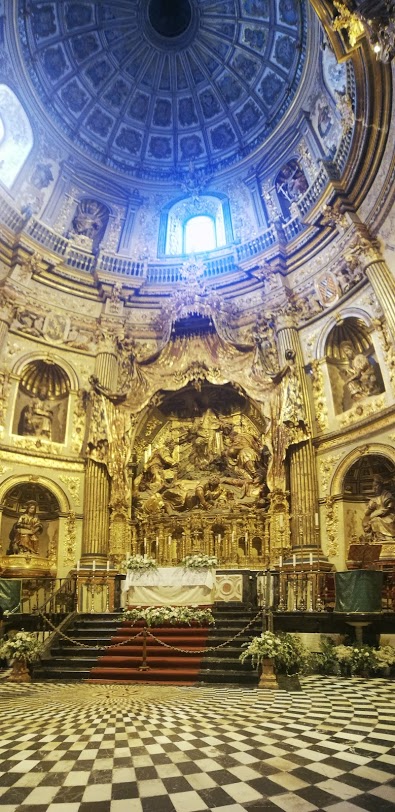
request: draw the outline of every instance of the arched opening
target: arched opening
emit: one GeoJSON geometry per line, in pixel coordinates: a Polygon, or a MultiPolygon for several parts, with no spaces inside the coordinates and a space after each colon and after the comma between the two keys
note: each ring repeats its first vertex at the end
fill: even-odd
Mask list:
{"type": "Polygon", "coordinates": [[[215,222],[213,218],[207,215],[197,215],[188,219],[184,225],[184,235],[183,254],[190,254],[217,249],[217,240],[215,222]]]}

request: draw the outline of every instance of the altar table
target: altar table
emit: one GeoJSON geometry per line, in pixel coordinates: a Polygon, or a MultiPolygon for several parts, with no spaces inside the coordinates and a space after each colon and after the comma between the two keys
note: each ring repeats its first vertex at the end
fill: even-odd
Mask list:
{"type": "Polygon", "coordinates": [[[122,606],[177,605],[211,605],[214,601],[215,573],[211,570],[187,569],[180,567],[161,567],[155,570],[137,571],[128,572],[122,586],[122,606]]]}

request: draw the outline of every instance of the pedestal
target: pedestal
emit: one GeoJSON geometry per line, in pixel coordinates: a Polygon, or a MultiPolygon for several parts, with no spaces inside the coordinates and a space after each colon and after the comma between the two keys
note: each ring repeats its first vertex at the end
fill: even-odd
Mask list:
{"type": "Polygon", "coordinates": [[[269,658],[262,661],[260,677],[258,685],[258,688],[261,688],[273,690],[273,689],[277,690],[278,686],[277,679],[274,670],[274,663],[272,658],[269,658]]]}
{"type": "Polygon", "coordinates": [[[45,558],[27,553],[19,553],[19,554],[3,556],[0,560],[0,569],[1,577],[8,578],[27,578],[54,577],[56,574],[56,569],[52,570],[50,561],[45,558]]]}
{"type": "Polygon", "coordinates": [[[19,683],[31,682],[31,677],[26,660],[24,659],[14,659],[11,672],[8,678],[8,682],[19,683]]]}

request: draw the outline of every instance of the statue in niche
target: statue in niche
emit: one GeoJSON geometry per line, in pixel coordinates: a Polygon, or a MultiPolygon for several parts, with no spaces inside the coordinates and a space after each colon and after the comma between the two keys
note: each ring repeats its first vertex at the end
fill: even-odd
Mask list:
{"type": "Polygon", "coordinates": [[[367,536],[375,542],[380,543],[391,541],[395,541],[395,497],[391,490],[387,487],[383,478],[378,474],[373,477],[373,497],[369,502],[363,518],[362,525],[363,529],[367,536]]]}
{"type": "Polygon", "coordinates": [[[43,526],[37,515],[37,503],[33,500],[29,500],[26,504],[25,508],[13,526],[10,533],[10,545],[7,551],[7,555],[13,555],[21,553],[27,553],[33,555],[38,555],[39,536],[43,530],[43,526]]]}
{"type": "Polygon", "coordinates": [[[291,205],[297,201],[308,189],[308,182],[304,173],[297,160],[293,159],[283,166],[276,178],[275,186],[283,216],[288,220],[291,214],[291,205]]]}
{"type": "Polygon", "coordinates": [[[38,397],[29,402],[22,410],[19,423],[18,433],[27,436],[42,437],[48,439],[52,439],[52,430],[53,412],[50,406],[42,399],[38,397]]]}
{"type": "Polygon", "coordinates": [[[96,200],[83,200],[78,203],[76,212],[72,222],[71,235],[74,241],[81,245],[81,247],[88,249],[98,245],[104,234],[105,229],[107,225],[109,213],[107,207],[103,204],[96,200]]]}
{"type": "Polygon", "coordinates": [[[340,346],[341,355],[345,358],[348,364],[347,368],[344,373],[345,381],[343,393],[343,409],[346,410],[356,402],[362,399],[375,394],[379,394],[382,390],[376,369],[369,357],[362,353],[355,350],[351,341],[343,341],[340,346]]]}

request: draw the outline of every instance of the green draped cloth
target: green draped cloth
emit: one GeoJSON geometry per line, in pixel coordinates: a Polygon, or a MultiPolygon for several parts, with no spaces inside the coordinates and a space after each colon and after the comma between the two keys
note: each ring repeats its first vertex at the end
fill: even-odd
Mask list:
{"type": "Polygon", "coordinates": [[[334,612],[357,613],[376,613],[382,611],[382,602],[381,597],[383,582],[383,571],[363,570],[362,569],[335,573],[335,582],[336,598],[334,612]]]}
{"type": "Polygon", "coordinates": [[[11,611],[19,606],[21,598],[21,591],[22,581],[17,579],[8,579],[0,578],[0,605],[2,609],[11,611]]]}

